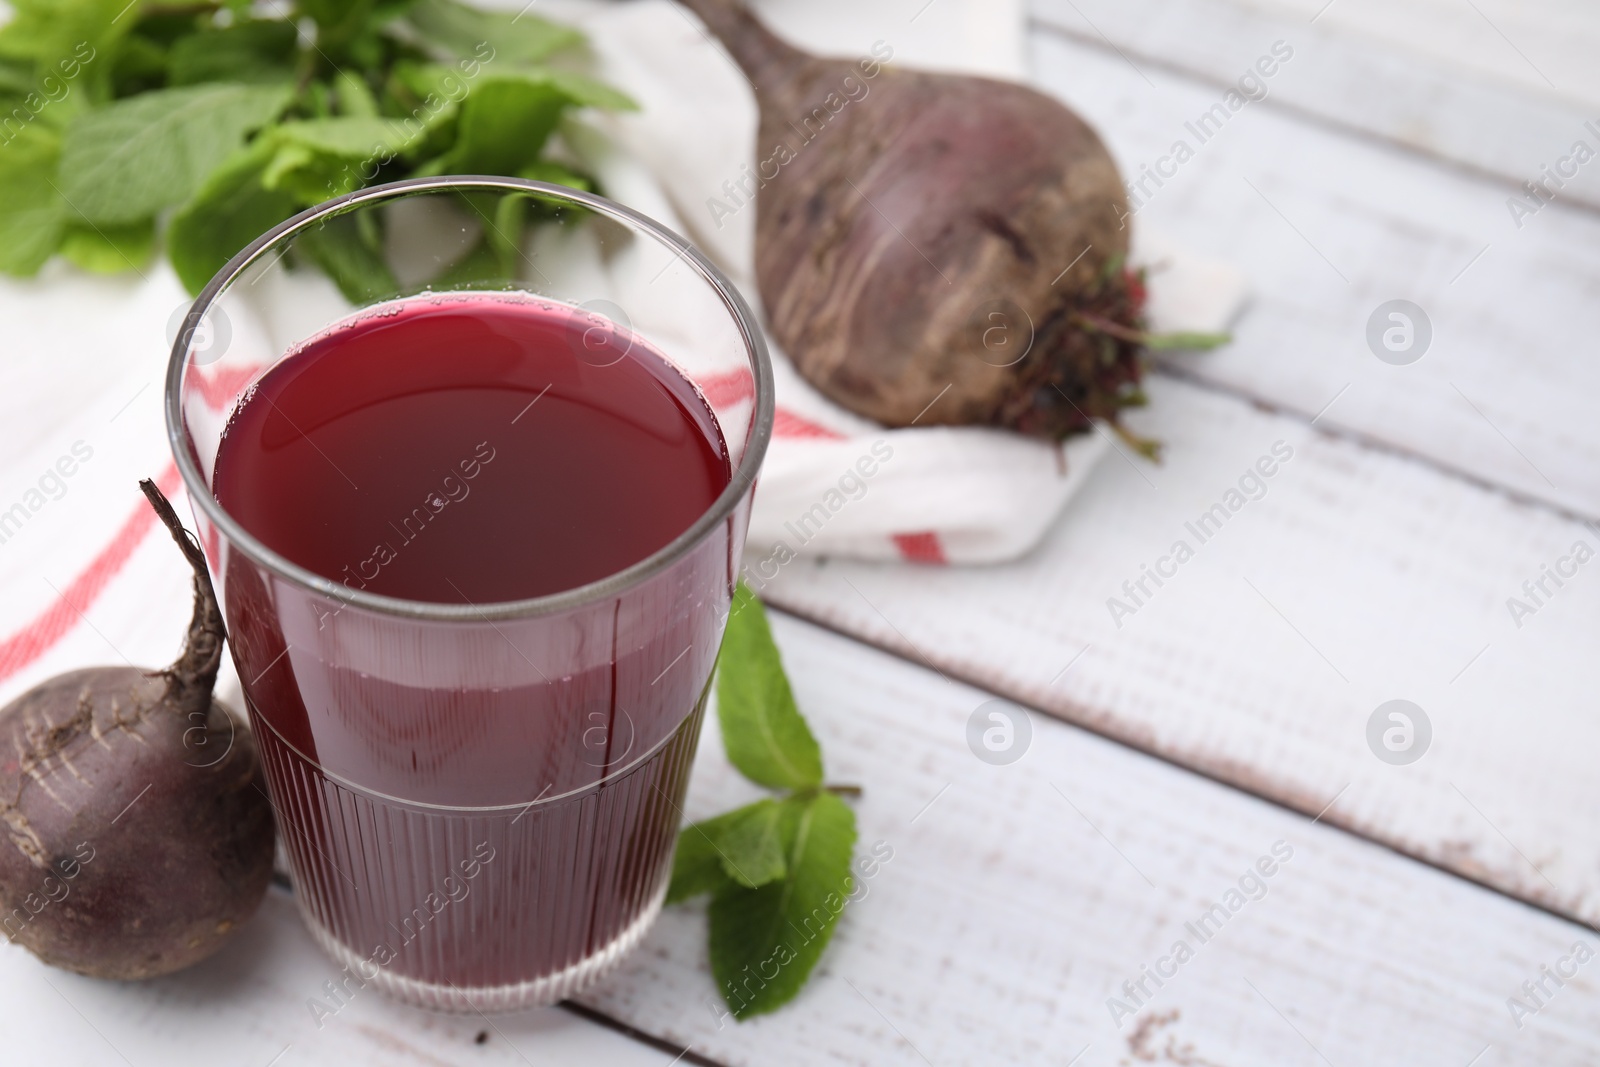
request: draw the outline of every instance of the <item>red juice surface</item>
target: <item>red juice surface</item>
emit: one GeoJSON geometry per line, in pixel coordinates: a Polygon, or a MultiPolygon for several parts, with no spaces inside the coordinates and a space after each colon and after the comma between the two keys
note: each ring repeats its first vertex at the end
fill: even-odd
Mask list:
{"type": "MultiPolygon", "coordinates": [[[[377,612],[307,591],[234,550],[224,566],[223,591],[233,649],[304,910],[317,938],[358,977],[419,1003],[464,1009],[456,988],[483,1009],[564,995],[640,937],[663,890],[738,549],[732,520],[662,571],[629,590],[553,616],[435,621],[377,612]]],[[[563,305],[481,294],[410,299],[354,318],[311,340],[267,371],[240,401],[219,448],[213,485],[218,502],[253,535],[288,560],[354,589],[411,600],[480,606],[569,590],[626,569],[675,540],[712,506],[731,478],[714,416],[691,384],[648,346],[563,305]]]]}
{"type": "Polygon", "coordinates": [[[377,594],[416,600],[478,604],[538,597],[601,579],[645,558],[688,529],[729,483],[728,464],[711,414],[686,380],[652,351],[561,306],[487,297],[403,302],[317,338],[268,371],[235,413],[219,450],[214,485],[218,502],[268,547],[313,572],[377,594]]]}

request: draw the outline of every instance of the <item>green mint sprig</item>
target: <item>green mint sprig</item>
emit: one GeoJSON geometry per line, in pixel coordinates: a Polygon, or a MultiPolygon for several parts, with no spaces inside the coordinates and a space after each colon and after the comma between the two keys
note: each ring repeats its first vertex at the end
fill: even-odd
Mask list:
{"type": "Polygon", "coordinates": [[[752,782],[781,793],[684,828],[679,836],[667,903],[711,893],[709,950],[713,975],[724,1001],[738,1020],[773,1011],[797,996],[823,952],[852,891],[851,861],[857,832],[854,813],[839,796],[860,794],[856,786],[826,786],[820,747],[798,709],[760,601],[743,582],[737,589],[722,647],[717,685],[719,723],[729,761],[752,782]]]}
{"type": "MultiPolygon", "coordinates": [[[[0,29],[0,272],[29,277],[58,253],[85,270],[106,273],[140,269],[155,255],[164,224],[166,251],[185,286],[194,293],[248,241],[304,208],[376,182],[449,173],[501,174],[594,188],[593,179],[546,155],[553,133],[568,110],[591,107],[621,111],[636,106],[627,96],[560,64],[584,39],[580,32],[533,15],[481,11],[456,0],[298,0],[270,13],[238,0],[13,0],[14,18],[0,29]]],[[[353,300],[371,300],[399,291],[383,255],[383,234],[372,221],[342,227],[331,224],[296,250],[296,261],[315,263],[353,300]]],[[[504,275],[514,265],[515,245],[536,208],[527,198],[507,197],[507,203],[462,203],[483,217],[485,235],[442,280],[451,285],[504,275]]]]}

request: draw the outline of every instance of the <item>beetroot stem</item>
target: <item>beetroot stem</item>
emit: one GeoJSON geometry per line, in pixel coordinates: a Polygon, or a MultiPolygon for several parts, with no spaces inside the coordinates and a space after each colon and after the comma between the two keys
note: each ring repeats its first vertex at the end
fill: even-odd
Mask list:
{"type": "Polygon", "coordinates": [[[209,708],[221,661],[221,652],[227,631],[205,560],[197,539],[184,527],[169,501],[152,480],[144,479],[138,483],[151,506],[189,562],[193,571],[194,605],[182,652],[176,661],[161,673],[167,680],[167,698],[184,714],[209,708]]]}

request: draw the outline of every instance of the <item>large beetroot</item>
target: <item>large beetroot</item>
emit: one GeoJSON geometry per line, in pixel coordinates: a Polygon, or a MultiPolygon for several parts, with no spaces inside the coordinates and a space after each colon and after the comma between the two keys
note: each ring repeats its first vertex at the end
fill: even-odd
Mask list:
{"type": "Polygon", "coordinates": [[[756,268],[772,334],[808,380],[845,407],[889,425],[944,423],[1003,425],[1042,437],[1065,437],[1142,400],[1139,384],[1144,345],[1141,281],[1123,268],[1128,249],[1127,202],[1117,169],[1095,132],[1059,102],[1020,85],[981,78],[899,70],[872,59],[820,59],[785,44],[759,23],[738,0],[684,0],[732,54],[753,85],[759,105],[756,268]]]}

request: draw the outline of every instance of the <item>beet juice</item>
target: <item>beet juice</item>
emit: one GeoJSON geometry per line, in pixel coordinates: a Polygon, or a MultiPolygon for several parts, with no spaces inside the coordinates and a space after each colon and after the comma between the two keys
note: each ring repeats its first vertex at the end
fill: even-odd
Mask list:
{"type": "Polygon", "coordinates": [[[415,298],[372,308],[315,336],[265,371],[240,399],[219,442],[212,487],[218,504],[269,553],[229,547],[220,566],[232,644],[305,914],[317,938],[346,967],[312,1010],[332,1012],[368,982],[431,1007],[486,1010],[563,997],[621,956],[642,934],[659,907],[742,531],[743,514],[728,517],[666,563],[607,594],[517,606],[614,577],[683,538],[730,484],[730,463],[717,420],[695,387],[666,359],[621,328],[572,307],[525,296],[466,294],[415,298]],[[331,591],[289,579],[270,553],[336,584],[331,591]]]}
{"type": "Polygon", "coordinates": [[[219,502],[262,542],[299,565],[358,589],[405,599],[453,603],[490,603],[534,598],[594,582],[642,560],[687,530],[729,483],[728,461],[712,415],[688,381],[659,356],[573,314],[571,309],[527,300],[478,296],[394,304],[310,342],[264,375],[233,415],[219,454],[214,489],[219,502]]]}

